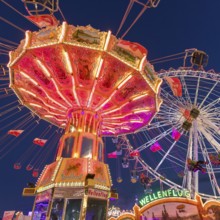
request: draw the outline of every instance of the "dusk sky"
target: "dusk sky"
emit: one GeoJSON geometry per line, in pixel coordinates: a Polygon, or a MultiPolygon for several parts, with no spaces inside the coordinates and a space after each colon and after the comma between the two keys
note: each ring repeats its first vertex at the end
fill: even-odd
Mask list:
{"type": "MultiPolygon", "coordinates": [[[[209,56],[209,62],[206,70],[214,69],[216,72],[220,72],[220,28],[219,24],[220,18],[220,0],[161,0],[157,8],[147,9],[143,15],[125,37],[124,39],[142,44],[148,51],[148,60],[151,60],[185,51],[185,49],[196,48],[205,51],[209,56]]],[[[25,134],[18,138],[7,136],[7,131],[11,129],[15,129],[23,119],[21,119],[19,123],[15,122],[24,115],[30,111],[24,108],[21,112],[13,115],[13,110],[6,114],[0,115],[0,176],[1,181],[0,188],[0,218],[5,210],[22,210],[25,214],[32,209],[34,198],[30,197],[22,197],[22,191],[28,182],[36,182],[36,178],[32,177],[30,172],[25,170],[25,165],[20,171],[13,168],[14,163],[19,159],[27,161],[31,161],[35,156],[39,157],[36,162],[40,167],[53,161],[56,152],[58,139],[61,135],[60,131],[54,126],[50,128],[48,123],[41,120],[39,125],[32,121],[25,134]],[[38,154],[39,149],[31,143],[33,138],[45,133],[45,137],[49,139],[46,149],[40,149],[42,154],[38,154]],[[37,126],[32,131],[33,126],[37,126]]],[[[64,15],[66,20],[69,24],[85,26],[89,24],[93,27],[102,31],[106,31],[111,30],[113,34],[116,34],[124,14],[129,3],[129,0],[92,0],[74,1],[60,0],[60,7],[64,15]]],[[[113,181],[113,187],[118,189],[120,200],[114,203],[124,208],[131,208],[134,203],[135,195],[139,195],[143,194],[143,188],[139,183],[131,184],[128,170],[122,170],[124,180],[120,185],[116,181],[116,161],[108,159],[113,181]]],[[[8,20],[19,27],[25,30],[37,31],[37,28],[23,17],[15,12],[0,1],[0,17],[8,20]]],[[[0,19],[0,43],[3,42],[1,38],[5,38],[18,44],[24,37],[24,33],[6,23],[0,19]]],[[[139,4],[134,4],[130,14],[118,36],[120,38],[142,8],[139,4]]],[[[16,101],[17,97],[13,95],[6,95],[1,90],[0,95],[0,114],[2,113],[3,106],[16,101]]],[[[176,68],[182,65],[182,60],[178,61],[162,63],[154,65],[156,72],[161,69],[176,68]]],[[[28,15],[21,0],[5,0],[23,14],[28,15]]],[[[106,153],[112,152],[116,149],[109,138],[105,141],[106,145],[106,153]]],[[[8,56],[0,54],[0,63],[5,65],[8,61],[8,56]]],[[[63,21],[59,13],[54,14],[61,21],[63,21]]],[[[0,81],[1,84],[6,81],[0,81]]]]}

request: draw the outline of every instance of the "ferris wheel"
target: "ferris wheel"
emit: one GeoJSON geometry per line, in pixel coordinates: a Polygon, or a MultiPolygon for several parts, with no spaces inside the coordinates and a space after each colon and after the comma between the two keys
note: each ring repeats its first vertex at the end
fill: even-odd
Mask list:
{"type": "Polygon", "coordinates": [[[220,112],[220,90],[219,75],[213,71],[205,72],[202,67],[196,70],[192,68],[180,68],[176,70],[172,69],[167,71],[163,71],[158,74],[160,78],[164,78],[161,90],[161,95],[163,102],[159,112],[149,126],[141,133],[146,137],[146,142],[136,149],[136,151],[143,151],[143,155],[144,160],[137,158],[140,164],[155,176],[159,177],[162,172],[165,177],[162,181],[171,187],[188,189],[193,196],[195,192],[200,194],[204,198],[219,198],[220,193],[219,186],[220,160],[219,156],[220,144],[219,116],[220,112]],[[189,165],[192,161],[199,166],[194,169],[189,165]]]}
{"type": "MultiPolygon", "coordinates": [[[[220,76],[212,70],[207,72],[203,67],[208,63],[208,56],[202,51],[195,49],[185,50],[184,66],[186,65],[187,57],[191,57],[191,67],[182,67],[177,69],[162,70],[158,75],[163,81],[160,94],[163,101],[160,110],[149,125],[144,128],[141,132],[137,133],[132,136],[143,143],[138,147],[134,147],[130,142],[132,138],[124,137],[116,141],[116,151],[114,152],[118,157],[122,156],[122,168],[130,168],[131,180],[132,183],[141,182],[141,175],[145,174],[147,180],[145,190],[146,193],[151,193],[152,189],[159,181],[161,189],[165,185],[170,188],[183,189],[189,189],[193,198],[197,192],[203,199],[220,198],[219,182],[220,172],[220,143],[219,119],[220,109],[220,84],[219,82],[220,76]]],[[[121,182],[120,172],[118,170],[118,177],[117,181],[121,182]]]]}

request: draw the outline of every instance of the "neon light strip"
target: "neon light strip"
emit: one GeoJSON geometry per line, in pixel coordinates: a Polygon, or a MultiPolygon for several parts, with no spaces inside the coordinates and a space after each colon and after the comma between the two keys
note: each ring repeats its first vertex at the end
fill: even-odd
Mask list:
{"type": "MultiPolygon", "coordinates": [[[[46,106],[57,111],[61,112],[65,112],[66,111],[60,110],[46,103],[42,100],[41,100],[45,106],[46,106]]],[[[35,97],[37,97],[37,95],[23,88],[18,88],[18,90],[20,90],[31,95],[35,97]]],[[[55,114],[57,115],[57,113],[52,113],[55,114]]]]}
{"type": "Polygon", "coordinates": [[[122,109],[125,105],[129,104],[129,102],[127,102],[125,103],[119,107],[111,110],[107,111],[104,112],[103,115],[111,113],[122,109]]]}
{"type": "Polygon", "coordinates": [[[67,23],[65,22],[63,22],[61,30],[61,32],[59,40],[60,43],[63,41],[66,33],[67,27],[67,23]]]}
{"type": "Polygon", "coordinates": [[[143,123],[143,120],[141,120],[131,119],[130,122],[133,123],[143,123]]]}
{"type": "Polygon", "coordinates": [[[51,75],[47,68],[46,68],[42,62],[38,59],[36,59],[36,61],[42,70],[45,75],[49,78],[51,77],[51,75]]]}
{"type": "Polygon", "coordinates": [[[133,98],[132,97],[132,101],[134,101],[142,98],[149,95],[149,93],[145,93],[145,94],[137,96],[133,98]]]}
{"type": "Polygon", "coordinates": [[[73,89],[72,90],[73,94],[78,106],[80,106],[80,104],[75,88],[75,81],[73,75],[72,78],[72,85],[73,89]]]}
{"type": "MultiPolygon", "coordinates": [[[[32,103],[28,102],[29,105],[37,107],[42,108],[48,112],[49,114],[53,115],[57,115],[57,113],[52,112],[47,109],[46,109],[42,106],[38,104],[34,103],[32,103]]],[[[64,117],[66,116],[64,115],[60,115],[64,117]]],[[[45,104],[45,103],[44,102],[44,104],[45,104]]]]}
{"type": "MultiPolygon", "coordinates": [[[[126,105],[130,103],[128,102],[125,103],[121,106],[115,109],[114,109],[107,111],[104,112],[103,115],[111,113],[117,111],[121,109],[126,105]]],[[[132,101],[137,100],[143,97],[148,96],[148,93],[145,93],[145,94],[138,96],[137,96],[132,99],[132,101]]]]}
{"type": "Polygon", "coordinates": [[[139,66],[139,71],[142,71],[144,62],[146,59],[146,54],[142,59],[139,66]]]}
{"type": "Polygon", "coordinates": [[[97,84],[97,80],[99,76],[103,62],[103,60],[104,59],[100,58],[100,61],[99,61],[96,73],[95,80],[92,90],[90,94],[89,101],[88,99],[87,107],[89,107],[91,103],[92,98],[97,84]]]}
{"type": "Polygon", "coordinates": [[[97,82],[97,81],[96,79],[91,92],[90,95],[87,105],[88,108],[90,106],[93,95],[93,93],[94,93],[97,82]]]}
{"type": "Polygon", "coordinates": [[[64,57],[63,55],[64,59],[64,61],[66,65],[65,66],[68,73],[71,74],[73,73],[73,71],[69,56],[68,52],[64,51],[63,52],[64,57]]]}
{"type": "Polygon", "coordinates": [[[36,97],[36,94],[33,93],[23,88],[17,88],[20,90],[26,93],[35,97],[36,97]]]}
{"type": "Polygon", "coordinates": [[[116,89],[107,100],[104,101],[99,107],[94,110],[97,111],[101,108],[110,100],[112,100],[110,99],[114,96],[118,89],[119,89],[128,81],[133,77],[133,75],[129,75],[126,77],[121,81],[116,89]]]}
{"type": "Polygon", "coordinates": [[[33,103],[29,103],[29,105],[40,108],[43,108],[43,106],[33,103]]]}
{"type": "Polygon", "coordinates": [[[64,101],[71,107],[72,105],[62,94],[61,92],[60,92],[55,80],[53,79],[50,80],[54,83],[54,84],[57,92],[64,101]]]}
{"type": "Polygon", "coordinates": [[[53,109],[60,112],[67,112],[65,110],[61,110],[50,105],[41,100],[44,104],[46,106],[49,108],[53,109]]]}
{"type": "Polygon", "coordinates": [[[97,109],[94,110],[97,111],[101,108],[110,100],[111,100],[111,99],[115,94],[117,91],[118,90],[115,90],[108,99],[103,102],[97,109]]]}
{"type": "Polygon", "coordinates": [[[98,67],[97,69],[95,78],[97,79],[99,76],[103,62],[103,61],[102,57],[99,62],[98,67]]]}
{"type": "Polygon", "coordinates": [[[108,31],[106,39],[104,46],[104,51],[106,51],[108,47],[109,41],[110,41],[111,31],[108,31]]]}
{"type": "Polygon", "coordinates": [[[103,125],[105,125],[105,123],[107,123],[111,125],[123,125],[124,123],[111,122],[109,121],[110,122],[103,121],[103,125]]]}
{"type": "Polygon", "coordinates": [[[114,130],[115,132],[115,128],[108,126],[103,125],[102,127],[110,130],[114,130]]]}
{"type": "Polygon", "coordinates": [[[134,76],[132,75],[130,75],[124,79],[118,86],[118,90],[119,89],[128,81],[134,76]]]}
{"type": "Polygon", "coordinates": [[[28,75],[22,71],[19,71],[19,72],[22,76],[26,78],[33,83],[33,84],[37,86],[39,84],[28,75]]]}
{"type": "Polygon", "coordinates": [[[143,109],[135,110],[132,112],[136,113],[139,113],[150,112],[151,108],[147,109],[143,109]]]}
{"type": "Polygon", "coordinates": [[[49,96],[45,90],[41,87],[41,88],[46,95],[48,99],[55,103],[61,107],[65,109],[66,109],[68,108],[64,106],[49,96]]]}
{"type": "Polygon", "coordinates": [[[126,126],[122,127],[121,128],[121,129],[128,130],[130,130],[130,127],[124,127],[126,126]]]}

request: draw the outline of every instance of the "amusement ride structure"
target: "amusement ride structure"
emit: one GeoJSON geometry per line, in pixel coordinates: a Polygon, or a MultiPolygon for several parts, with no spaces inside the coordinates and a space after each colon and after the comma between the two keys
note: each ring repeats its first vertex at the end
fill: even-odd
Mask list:
{"type": "MultiPolygon", "coordinates": [[[[42,120],[58,127],[63,132],[57,147],[54,142],[52,148],[57,149],[54,162],[45,166],[39,176],[39,170],[34,168],[31,163],[27,165],[26,170],[33,170],[32,176],[38,177],[37,183],[30,188],[25,188],[22,195],[34,195],[33,220],[59,217],[59,219],[93,219],[102,220],[106,218],[109,199],[118,195],[112,192],[112,181],[108,166],[104,160],[105,147],[102,137],[111,137],[117,149],[108,155],[109,158],[116,158],[121,168],[129,170],[131,183],[142,183],[146,194],[152,194],[152,186],[159,183],[158,188],[162,189],[189,190],[192,200],[197,193],[204,199],[220,199],[219,180],[220,176],[219,171],[220,160],[219,149],[220,134],[219,129],[219,100],[220,94],[219,75],[213,71],[205,71],[204,68],[208,61],[208,57],[205,52],[194,49],[187,50],[180,55],[185,57],[183,66],[177,69],[162,70],[156,74],[153,65],[147,59],[148,51],[139,44],[122,39],[147,8],[155,7],[159,4],[159,0],[148,0],[146,4],[135,0],[130,2],[124,20],[135,2],[144,8],[121,38],[117,38],[110,31],[103,32],[90,26],[72,26],[65,21],[60,25],[53,13],[58,11],[63,15],[59,7],[59,1],[33,1],[23,0],[25,7],[30,15],[25,17],[41,29],[37,31],[25,31],[25,37],[18,46],[8,47],[11,51],[8,65],[10,82],[10,87],[19,99],[19,112],[25,106],[31,111],[31,115],[38,118],[37,123],[42,120]],[[192,58],[189,66],[187,62],[188,57],[192,58]],[[138,141],[134,144],[135,136],[138,141]]],[[[47,140],[40,138],[35,138],[33,143],[43,147],[47,140]]],[[[18,137],[24,130],[11,130],[7,133],[18,137]]],[[[0,80],[5,80],[7,72],[5,67],[1,65],[1,71],[4,75],[0,80]]],[[[124,182],[119,171],[117,178],[118,183],[124,182]]],[[[21,163],[14,163],[14,169],[21,169],[21,163]]],[[[13,9],[7,2],[1,1],[13,9]]],[[[4,88],[4,92],[8,93],[8,89],[4,88]]],[[[123,23],[121,23],[118,32],[120,31],[123,23]]],[[[46,137],[47,130],[42,134],[46,137]]]]}
{"type": "MultiPolygon", "coordinates": [[[[40,118],[65,129],[64,134],[60,140],[55,162],[45,167],[38,180],[35,188],[36,192],[33,219],[44,219],[55,214],[53,210],[58,204],[67,210],[61,214],[68,216],[69,207],[76,207],[76,212],[74,216],[84,220],[92,217],[96,219],[106,219],[109,195],[111,188],[111,179],[108,167],[104,162],[104,148],[102,140],[102,136],[116,136],[135,132],[148,125],[158,111],[162,100],[158,97],[159,87],[162,81],[157,77],[151,64],[146,60],[147,50],[139,44],[117,39],[109,32],[102,32],[89,26],[83,27],[75,27],[64,22],[61,26],[51,24],[36,32],[27,31],[25,39],[20,44],[16,50],[10,53],[10,60],[8,65],[10,73],[10,86],[14,91],[22,104],[27,107],[40,118]]],[[[32,15],[32,19],[40,19],[40,15],[32,15]]],[[[28,188],[23,194],[27,194],[30,192],[28,188]]]]}

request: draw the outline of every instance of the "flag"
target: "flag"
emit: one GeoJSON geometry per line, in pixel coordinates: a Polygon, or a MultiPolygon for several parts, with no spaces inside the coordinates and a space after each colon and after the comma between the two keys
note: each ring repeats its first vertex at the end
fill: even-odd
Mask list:
{"type": "Polygon", "coordinates": [[[44,146],[47,141],[46,139],[35,138],[33,141],[33,143],[42,147],[44,146]]]}
{"type": "Polygon", "coordinates": [[[14,165],[14,169],[18,170],[21,169],[21,164],[19,163],[15,163],[14,165]]]}
{"type": "Polygon", "coordinates": [[[108,153],[108,158],[117,158],[117,152],[115,151],[111,153],[108,153]]]}
{"type": "Polygon", "coordinates": [[[28,20],[29,20],[34,23],[40,28],[46,27],[49,26],[57,26],[58,24],[58,22],[56,18],[52,15],[35,15],[33,16],[26,16],[28,20]]]}
{"type": "Polygon", "coordinates": [[[150,148],[150,149],[152,152],[156,152],[162,149],[162,148],[158,142],[155,142],[150,148]]]}
{"type": "Polygon", "coordinates": [[[32,173],[33,178],[34,177],[38,177],[39,175],[39,170],[38,169],[34,169],[32,173]]]}
{"type": "Polygon", "coordinates": [[[176,141],[178,141],[180,139],[181,135],[181,134],[177,129],[173,128],[172,131],[172,138],[176,141]]]}
{"type": "Polygon", "coordinates": [[[28,171],[31,171],[33,168],[34,167],[30,164],[29,163],[26,167],[27,172],[28,171]]]}
{"type": "Polygon", "coordinates": [[[9,130],[8,133],[9,134],[14,136],[17,137],[22,133],[23,133],[24,130],[9,130]]]}
{"type": "Polygon", "coordinates": [[[174,96],[181,97],[182,95],[182,86],[181,82],[178,78],[172,77],[164,77],[165,81],[166,80],[170,87],[172,91],[174,96]]]}
{"type": "Polygon", "coordinates": [[[147,55],[147,49],[141,45],[137,43],[123,40],[119,40],[117,44],[117,46],[132,53],[133,55],[138,57],[141,58],[145,55],[147,55]]]}

